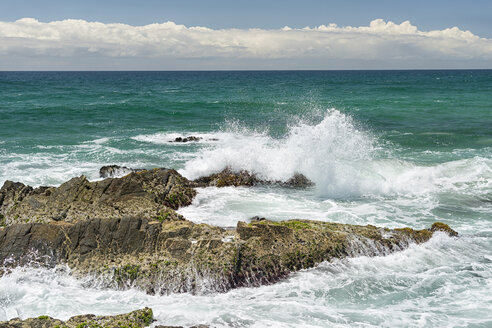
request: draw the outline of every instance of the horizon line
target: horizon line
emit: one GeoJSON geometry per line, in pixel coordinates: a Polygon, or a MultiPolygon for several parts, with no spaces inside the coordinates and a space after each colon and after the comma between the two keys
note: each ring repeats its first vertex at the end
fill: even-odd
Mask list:
{"type": "Polygon", "coordinates": [[[492,70],[492,68],[403,68],[389,69],[385,68],[377,69],[370,68],[366,69],[183,69],[169,70],[165,69],[161,70],[157,69],[133,69],[111,70],[0,70],[1,73],[10,72],[297,72],[310,72],[333,71],[473,71],[481,71],[492,70]]]}

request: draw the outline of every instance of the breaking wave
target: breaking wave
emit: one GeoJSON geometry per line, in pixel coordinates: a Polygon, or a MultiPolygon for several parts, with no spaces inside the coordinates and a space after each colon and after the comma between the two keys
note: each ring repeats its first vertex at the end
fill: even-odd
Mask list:
{"type": "Polygon", "coordinates": [[[492,161],[486,158],[478,157],[457,160],[431,166],[424,166],[391,157],[391,150],[381,146],[376,137],[370,132],[358,127],[351,117],[334,109],[327,111],[323,119],[318,124],[300,123],[291,127],[284,138],[274,138],[264,132],[260,133],[242,128],[232,127],[230,133],[221,133],[220,142],[200,150],[197,156],[187,162],[180,172],[185,176],[192,179],[220,171],[227,167],[237,170],[247,170],[267,180],[286,180],[296,173],[302,173],[315,183],[319,194],[332,198],[358,197],[370,195],[415,194],[433,192],[439,190],[463,190],[473,188],[490,188],[492,176],[492,161]]]}

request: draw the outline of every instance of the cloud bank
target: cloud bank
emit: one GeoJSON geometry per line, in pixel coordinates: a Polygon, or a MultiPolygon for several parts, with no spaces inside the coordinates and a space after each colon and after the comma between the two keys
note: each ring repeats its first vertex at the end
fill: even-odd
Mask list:
{"type": "Polygon", "coordinates": [[[88,68],[95,63],[103,65],[111,63],[128,64],[130,68],[138,62],[142,69],[171,69],[178,63],[206,68],[223,63],[241,68],[262,68],[262,63],[286,65],[296,69],[309,68],[344,68],[343,63],[369,68],[387,63],[405,68],[409,65],[424,68],[441,63],[466,66],[478,63],[492,68],[492,39],[481,38],[468,31],[463,31],[456,27],[430,31],[421,31],[408,21],[398,24],[380,19],[373,20],[368,26],[354,27],[342,27],[332,24],[298,29],[287,27],[278,30],[256,29],[222,29],[216,30],[204,27],[188,27],[170,22],[140,26],[121,24],[109,24],[70,19],[45,23],[32,18],[25,18],[12,22],[0,22],[0,57],[4,62],[0,69],[10,69],[6,65],[20,66],[39,65],[55,66],[59,63],[77,68],[84,67],[88,68]],[[145,68],[145,62],[152,66],[145,68]]]}

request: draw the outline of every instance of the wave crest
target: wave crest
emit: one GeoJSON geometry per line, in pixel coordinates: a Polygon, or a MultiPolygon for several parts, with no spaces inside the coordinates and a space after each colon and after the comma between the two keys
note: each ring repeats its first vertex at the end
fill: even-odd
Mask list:
{"type": "Polygon", "coordinates": [[[324,197],[334,198],[359,197],[367,195],[387,195],[405,193],[426,193],[446,189],[457,189],[478,184],[485,176],[492,177],[492,167],[490,159],[480,158],[462,159],[432,166],[421,166],[409,162],[388,157],[388,150],[380,147],[377,138],[369,132],[357,126],[351,117],[335,109],[329,109],[318,124],[300,123],[291,127],[285,137],[279,139],[271,137],[265,132],[256,132],[233,126],[230,133],[221,133],[221,140],[217,144],[201,149],[198,155],[187,162],[180,172],[185,176],[192,179],[218,172],[227,167],[236,170],[245,170],[258,175],[261,179],[286,181],[296,173],[302,173],[316,184],[317,192],[324,197]]]}

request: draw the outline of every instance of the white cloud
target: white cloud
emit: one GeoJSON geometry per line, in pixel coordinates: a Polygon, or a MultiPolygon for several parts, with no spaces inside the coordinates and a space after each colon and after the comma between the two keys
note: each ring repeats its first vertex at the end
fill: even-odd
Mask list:
{"type": "Polygon", "coordinates": [[[369,26],[353,27],[339,27],[335,24],[323,25],[317,27],[297,29],[286,26],[277,30],[255,29],[228,29],[216,30],[204,27],[188,27],[170,22],[140,26],[134,26],[123,24],[107,24],[73,19],[44,23],[32,18],[25,18],[12,22],[0,22],[0,54],[1,58],[29,57],[50,58],[54,61],[58,58],[112,58],[187,59],[192,60],[223,59],[238,62],[245,61],[278,60],[295,62],[298,68],[303,68],[303,64],[313,60],[320,64],[333,61],[378,62],[390,61],[404,63],[408,61],[415,63],[430,61],[478,61],[492,63],[492,39],[481,38],[468,31],[463,31],[456,27],[431,31],[421,31],[408,21],[398,24],[380,19],[373,20],[369,26]]]}

